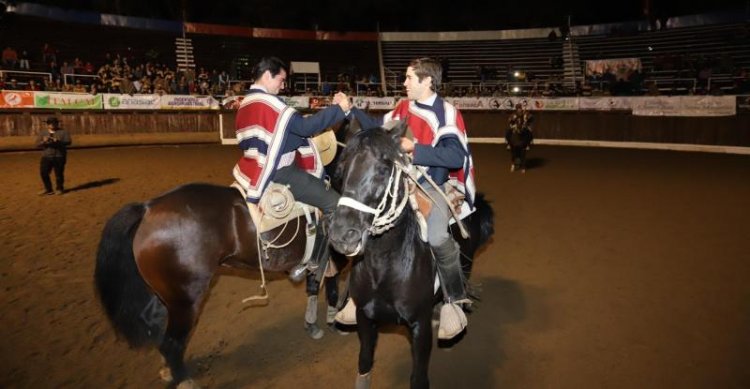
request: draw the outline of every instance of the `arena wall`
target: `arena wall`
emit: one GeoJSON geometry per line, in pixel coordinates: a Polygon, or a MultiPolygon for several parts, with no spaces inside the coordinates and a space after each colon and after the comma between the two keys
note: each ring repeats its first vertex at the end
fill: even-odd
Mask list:
{"type": "Polygon", "coordinates": [[[219,143],[219,114],[215,111],[60,111],[21,110],[12,110],[0,111],[0,151],[35,149],[34,140],[39,131],[46,128],[44,122],[47,117],[56,116],[60,121],[62,127],[69,130],[74,139],[74,147],[89,147],[127,145],[199,143],[219,143]]]}

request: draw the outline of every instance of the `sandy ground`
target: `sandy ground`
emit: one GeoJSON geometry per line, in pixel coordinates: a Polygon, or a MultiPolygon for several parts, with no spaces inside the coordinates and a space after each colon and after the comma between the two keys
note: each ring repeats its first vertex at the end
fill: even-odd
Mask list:
{"type": "MultiPolygon", "coordinates": [[[[430,377],[434,388],[750,388],[750,160],[747,156],[602,149],[538,147],[531,151],[531,167],[526,174],[510,173],[507,152],[499,145],[474,145],[479,187],[495,205],[496,236],[476,260],[473,282],[481,284],[483,299],[469,319],[469,333],[452,349],[433,349],[430,377]]],[[[39,197],[38,153],[0,153],[0,287],[3,293],[0,308],[0,388],[142,388],[165,387],[158,379],[158,352],[132,350],[116,339],[94,295],[92,279],[96,246],[104,223],[124,203],[146,200],[182,183],[198,181],[226,184],[238,153],[234,147],[197,145],[174,147],[141,147],[71,150],[67,172],[67,195],[39,197]]],[[[212,388],[345,388],[353,386],[358,348],[357,336],[329,333],[319,341],[310,340],[302,329],[305,291],[280,276],[270,283],[270,305],[250,308],[239,300],[257,291],[258,275],[221,275],[214,285],[188,349],[187,360],[199,384],[212,388]]],[[[373,383],[375,388],[407,387],[410,367],[408,338],[392,329],[380,336],[373,383]]]]}

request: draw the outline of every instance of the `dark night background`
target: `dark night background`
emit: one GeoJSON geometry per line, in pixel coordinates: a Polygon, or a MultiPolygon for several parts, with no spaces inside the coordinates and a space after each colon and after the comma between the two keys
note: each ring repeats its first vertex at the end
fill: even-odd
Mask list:
{"type": "Polygon", "coordinates": [[[252,0],[199,1],[193,0],[154,0],[144,1],[122,0],[44,0],[31,2],[79,10],[88,10],[106,13],[164,19],[183,20],[183,10],[187,21],[259,27],[335,31],[375,31],[378,25],[381,31],[440,31],[463,30],[495,30],[557,26],[565,24],[569,14],[573,25],[627,21],[645,18],[645,8],[656,17],[675,16],[725,10],[747,11],[750,6],[749,0],[671,1],[652,0],[581,2],[538,0],[501,1],[483,0],[437,0],[433,1],[375,0],[326,0],[308,1],[252,0]]]}

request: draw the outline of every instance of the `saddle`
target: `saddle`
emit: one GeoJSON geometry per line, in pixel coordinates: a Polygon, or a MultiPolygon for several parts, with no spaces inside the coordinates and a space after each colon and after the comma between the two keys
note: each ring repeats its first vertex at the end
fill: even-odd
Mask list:
{"type": "MultiPolygon", "coordinates": [[[[433,200],[424,191],[421,187],[418,188],[414,182],[410,182],[409,186],[410,198],[410,203],[412,207],[417,213],[421,232],[420,235],[423,241],[427,242],[427,219],[433,207],[433,200]]],[[[450,202],[450,206],[454,209],[455,214],[460,214],[462,210],[462,205],[465,200],[465,195],[452,185],[446,183],[443,187],[443,191],[450,202]]],[[[443,201],[443,199],[434,199],[434,201],[443,201]]],[[[451,223],[456,223],[454,218],[451,223]]]]}
{"type": "MultiPolygon", "coordinates": [[[[246,202],[252,221],[256,228],[257,236],[265,255],[268,256],[267,249],[284,247],[273,245],[274,239],[268,241],[263,239],[261,235],[291,222],[295,222],[299,217],[304,216],[306,220],[306,240],[305,253],[302,262],[306,262],[311,257],[315,242],[317,223],[321,215],[320,210],[315,207],[295,200],[291,192],[285,185],[271,183],[265,191],[258,204],[246,202]]],[[[239,183],[235,182],[229,186],[237,189],[246,199],[246,193],[239,183]]]]}

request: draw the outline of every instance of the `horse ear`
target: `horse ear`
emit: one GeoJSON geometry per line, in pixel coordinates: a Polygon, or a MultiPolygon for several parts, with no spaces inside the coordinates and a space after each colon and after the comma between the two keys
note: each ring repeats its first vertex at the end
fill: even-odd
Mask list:
{"type": "Polygon", "coordinates": [[[344,120],[336,132],[336,136],[337,140],[345,144],[346,144],[351,137],[361,131],[361,126],[358,120],[352,115],[351,117],[344,120]]]}
{"type": "Polygon", "coordinates": [[[393,120],[388,122],[383,125],[383,129],[397,142],[399,142],[401,137],[406,136],[407,130],[408,128],[406,120],[393,120]]]}

